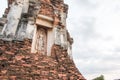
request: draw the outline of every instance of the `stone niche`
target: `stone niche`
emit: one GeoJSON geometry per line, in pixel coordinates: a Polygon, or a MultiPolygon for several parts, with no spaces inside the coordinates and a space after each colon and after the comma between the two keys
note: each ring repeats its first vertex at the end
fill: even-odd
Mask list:
{"type": "Polygon", "coordinates": [[[47,32],[45,28],[42,28],[42,26],[37,26],[36,33],[35,42],[35,46],[34,47],[36,51],[36,52],[44,54],[48,53],[47,52],[46,49],[47,51],[47,32]]]}
{"type": "Polygon", "coordinates": [[[50,17],[44,15],[38,14],[38,17],[36,19],[36,24],[33,37],[33,39],[32,43],[33,41],[32,46],[31,52],[33,53],[37,53],[35,52],[41,53],[41,54],[50,56],[51,54],[51,48],[54,43],[54,39],[53,24],[53,19],[50,17]]]}
{"type": "Polygon", "coordinates": [[[65,27],[66,25],[66,17],[67,17],[66,13],[65,13],[61,11],[57,8],[54,7],[56,6],[49,4],[51,3],[47,3],[43,1],[42,3],[41,1],[41,6],[38,14],[37,15],[36,19],[35,20],[35,28],[33,37],[32,46],[31,52],[34,53],[41,53],[41,54],[50,56],[51,55],[51,51],[52,47],[54,44],[57,45],[61,46],[62,47],[66,50],[67,50],[67,40],[66,29],[67,28],[62,28],[63,25],[65,27]]]}
{"type": "Polygon", "coordinates": [[[68,48],[67,36],[67,32],[66,28],[62,28],[61,26],[57,25],[55,25],[57,26],[53,25],[54,19],[50,17],[44,15],[38,14],[38,17],[36,19],[36,24],[33,37],[32,46],[31,52],[33,53],[37,53],[35,52],[45,55],[50,56],[51,54],[51,49],[54,44],[57,45],[61,46],[64,50],[65,50],[69,49],[69,53],[71,48],[68,48]]]}
{"type": "Polygon", "coordinates": [[[35,29],[32,43],[32,47],[31,52],[34,53],[40,53],[41,54],[50,56],[51,54],[51,48],[54,43],[54,41],[52,29],[45,28],[42,26],[37,25],[35,29]]]}

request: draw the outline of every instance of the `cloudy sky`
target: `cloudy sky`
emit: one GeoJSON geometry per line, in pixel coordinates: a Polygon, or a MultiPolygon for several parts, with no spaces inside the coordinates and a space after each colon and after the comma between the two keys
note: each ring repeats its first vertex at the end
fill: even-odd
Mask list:
{"type": "Polygon", "coordinates": [[[105,80],[111,80],[115,79],[120,78],[120,0],[65,0],[66,3],[69,4],[69,13],[67,21],[67,24],[69,31],[73,37],[74,38],[73,51],[73,55],[76,65],[84,76],[89,80],[93,79],[93,78],[102,74],[105,75],[105,80]]]}
{"type": "MultiPolygon", "coordinates": [[[[88,80],[90,80],[102,74],[105,76],[105,80],[111,80],[120,78],[120,0],[65,0],[65,4],[66,2],[69,6],[69,12],[67,22],[67,27],[69,30],[69,31],[74,39],[73,50],[73,57],[76,64],[76,65],[80,71],[85,77],[88,80]]],[[[4,7],[6,7],[6,0],[0,0],[0,16],[3,11],[4,7]]]]}

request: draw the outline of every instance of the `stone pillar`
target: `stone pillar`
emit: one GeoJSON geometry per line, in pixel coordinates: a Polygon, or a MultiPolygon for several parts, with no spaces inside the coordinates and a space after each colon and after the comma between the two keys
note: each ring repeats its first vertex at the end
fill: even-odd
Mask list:
{"type": "Polygon", "coordinates": [[[52,29],[47,29],[47,56],[51,56],[51,49],[54,44],[54,30],[52,29]]]}
{"type": "Polygon", "coordinates": [[[62,26],[66,26],[66,22],[67,14],[63,12],[60,13],[61,17],[61,24],[62,26]]]}
{"type": "Polygon", "coordinates": [[[24,0],[23,5],[22,13],[28,13],[29,5],[29,0],[24,0]]]}
{"type": "Polygon", "coordinates": [[[67,38],[66,29],[64,28],[65,29],[61,29],[61,37],[60,35],[61,41],[61,47],[63,47],[63,49],[67,50],[68,45],[67,44],[67,38]]]}
{"type": "Polygon", "coordinates": [[[35,27],[33,37],[32,42],[31,53],[36,53],[37,51],[35,47],[36,45],[36,40],[37,34],[36,36],[37,30],[37,25],[33,26],[35,27]]]}
{"type": "Polygon", "coordinates": [[[22,12],[23,4],[23,0],[16,0],[16,1],[12,3],[10,10],[7,17],[7,21],[8,21],[6,26],[5,27],[4,32],[3,30],[3,34],[6,38],[10,39],[13,39],[15,36],[17,30],[18,24],[20,20],[22,12]]]}
{"type": "Polygon", "coordinates": [[[26,33],[27,23],[26,22],[21,20],[20,25],[19,27],[18,25],[18,28],[16,32],[15,39],[20,40],[24,40],[25,36],[26,38],[26,33]]]}
{"type": "Polygon", "coordinates": [[[54,41],[56,45],[61,45],[61,29],[59,25],[58,27],[54,27],[54,34],[55,38],[54,36],[55,40],[56,41],[54,41]]]}
{"type": "Polygon", "coordinates": [[[72,54],[72,46],[69,41],[67,45],[68,45],[68,47],[67,52],[69,57],[71,58],[69,59],[73,59],[72,54]]]}
{"type": "Polygon", "coordinates": [[[30,17],[32,18],[29,17],[28,24],[27,25],[26,34],[26,38],[32,39],[34,34],[33,34],[36,26],[35,25],[34,17],[30,17]]]}

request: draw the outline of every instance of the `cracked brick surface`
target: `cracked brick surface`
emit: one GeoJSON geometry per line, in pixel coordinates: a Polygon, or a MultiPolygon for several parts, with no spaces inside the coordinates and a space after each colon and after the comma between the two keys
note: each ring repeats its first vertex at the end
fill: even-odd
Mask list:
{"type": "Polygon", "coordinates": [[[11,41],[11,42],[0,40],[0,80],[85,80],[85,79],[75,66],[75,65],[72,59],[69,58],[67,54],[67,51],[63,50],[60,46],[53,45],[52,50],[52,56],[41,55],[40,53],[30,53],[31,45],[31,40],[27,39],[24,39],[26,40],[19,42],[21,41],[11,41]]]}

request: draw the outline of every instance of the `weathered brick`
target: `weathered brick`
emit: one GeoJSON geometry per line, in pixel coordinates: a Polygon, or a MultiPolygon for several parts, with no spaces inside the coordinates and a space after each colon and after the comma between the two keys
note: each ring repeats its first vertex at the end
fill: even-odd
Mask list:
{"type": "MultiPolygon", "coordinates": [[[[3,31],[3,33],[4,33],[2,37],[0,35],[1,40],[0,41],[0,80],[86,80],[78,70],[75,65],[73,61],[68,53],[68,48],[72,46],[73,40],[66,29],[66,25],[64,24],[66,21],[66,16],[68,11],[68,7],[64,2],[63,0],[28,0],[28,4],[23,1],[27,1],[27,0],[8,0],[8,8],[7,8],[3,17],[5,17],[5,21],[2,20],[2,26],[6,24],[7,30],[3,31]],[[20,15],[9,14],[14,5],[20,5],[16,7],[20,8],[20,15]],[[33,32],[29,33],[29,29],[27,35],[27,29],[31,27],[33,27],[37,26],[37,31],[35,35],[33,36],[33,32]],[[36,38],[37,42],[36,40],[35,46],[30,46],[35,42],[34,39],[36,38]],[[33,47],[37,48],[36,51],[32,52],[31,49],[35,48],[33,47]],[[11,24],[14,32],[12,32],[12,29],[8,27],[11,24]],[[46,42],[49,41],[48,37],[51,37],[50,41],[54,40],[52,41],[54,42],[46,42]],[[49,35],[52,31],[52,35],[55,34],[54,36],[49,36],[49,35]],[[39,26],[37,23],[37,18],[39,21],[39,26]],[[8,20],[6,22],[6,17],[8,16],[8,20]],[[12,23],[16,23],[16,25],[12,25],[12,23]],[[33,39],[32,41],[32,37],[35,37],[33,39]],[[48,49],[49,45],[50,47],[48,51],[48,49]],[[22,7],[24,8],[20,7],[19,6],[24,6],[22,7]],[[43,16],[41,18],[40,14],[41,15],[43,16]],[[55,30],[57,31],[55,33],[54,30],[55,30]],[[15,31],[14,29],[15,27],[16,29],[15,31]],[[49,34],[48,32],[51,30],[49,34]],[[24,5],[25,4],[26,4],[28,5],[24,5]],[[23,11],[25,10],[26,12],[23,11]],[[63,40],[61,39],[64,38],[63,40]],[[53,43],[52,45],[50,44],[53,43]],[[50,54],[49,56],[47,55],[50,54]]],[[[13,10],[14,14],[15,13],[14,11],[16,10],[13,10]]]]}

